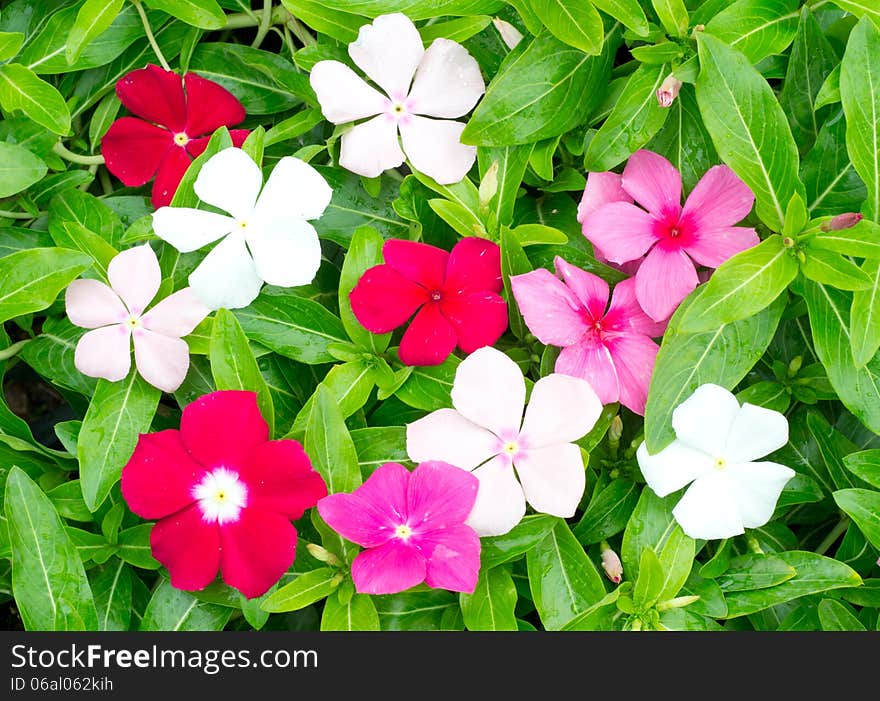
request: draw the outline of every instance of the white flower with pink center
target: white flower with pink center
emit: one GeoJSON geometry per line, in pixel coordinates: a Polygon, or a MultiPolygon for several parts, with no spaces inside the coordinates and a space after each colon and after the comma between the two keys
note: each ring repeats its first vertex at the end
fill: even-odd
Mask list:
{"type": "Polygon", "coordinates": [[[459,43],[443,38],[435,39],[426,51],[416,27],[404,14],[394,13],[377,17],[372,24],[361,26],[357,40],[347,48],[352,60],[383,92],[374,89],[345,64],[334,60],[319,61],[312,69],[310,79],[325,117],[334,124],[343,124],[369,118],[344,134],[341,141],[340,166],[366,177],[376,177],[386,170],[400,166],[408,158],[411,166],[442,184],[456,183],[462,179],[474,163],[476,148],[460,143],[460,135],[466,124],[452,120],[469,112],[486,90],[478,63],[459,43]]]}

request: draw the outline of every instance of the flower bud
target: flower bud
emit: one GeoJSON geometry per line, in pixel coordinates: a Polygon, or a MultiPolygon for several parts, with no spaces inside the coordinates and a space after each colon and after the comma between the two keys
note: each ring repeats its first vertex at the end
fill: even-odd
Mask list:
{"type": "Polygon", "coordinates": [[[479,204],[481,209],[485,210],[492,199],[498,192],[498,180],[499,162],[495,159],[486,171],[482,179],[478,190],[479,204]]]}
{"type": "Polygon", "coordinates": [[[515,48],[523,38],[523,36],[513,25],[506,21],[498,18],[494,18],[493,23],[500,35],[503,41],[511,50],[515,48]]]}
{"type": "Polygon", "coordinates": [[[608,430],[609,440],[615,443],[619,443],[621,437],[623,432],[623,428],[622,419],[618,413],[612,420],[608,430]]]}
{"type": "Polygon", "coordinates": [[[787,373],[789,378],[795,377],[802,367],[803,359],[802,355],[798,355],[793,358],[790,362],[787,369],[787,373]]]}
{"type": "Polygon", "coordinates": [[[621,561],[617,554],[605,543],[602,544],[601,558],[604,571],[609,580],[618,585],[622,581],[623,569],[621,561]]]}
{"type": "Polygon", "coordinates": [[[307,551],[317,560],[333,565],[339,564],[339,560],[335,555],[316,543],[308,543],[306,546],[307,551]]]}
{"type": "Polygon", "coordinates": [[[679,80],[671,73],[665,79],[656,93],[659,105],[662,107],[667,108],[671,106],[678,95],[683,82],[679,80]]]}
{"type": "Polygon", "coordinates": [[[852,227],[859,223],[863,217],[860,213],[851,213],[845,213],[835,216],[830,220],[821,225],[821,230],[825,232],[847,229],[852,227]]]}

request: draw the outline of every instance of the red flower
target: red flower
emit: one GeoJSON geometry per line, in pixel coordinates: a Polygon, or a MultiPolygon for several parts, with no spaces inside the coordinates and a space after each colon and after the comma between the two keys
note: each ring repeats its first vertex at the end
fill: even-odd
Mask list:
{"type": "Polygon", "coordinates": [[[403,337],[399,349],[400,360],[407,365],[436,365],[443,362],[458,345],[466,354],[495,343],[507,328],[508,320],[506,303],[499,294],[502,288],[499,247],[490,241],[470,236],[458,242],[449,253],[427,244],[401,240],[388,240],[382,249],[386,263],[367,269],[349,297],[354,315],[363,326],[374,333],[386,333],[400,326],[419,310],[403,337]]]}
{"type": "Polygon", "coordinates": [[[301,445],[295,440],[268,440],[268,428],[257,407],[255,392],[219,391],[202,396],[184,408],[179,431],[171,429],[140,436],[136,448],[122,472],[122,494],[132,511],[145,519],[159,519],[151,531],[150,539],[153,556],[169,569],[172,585],[183,590],[199,590],[211,583],[220,569],[223,580],[250,599],[264,594],[282,575],[295,560],[297,533],[292,523],[328,493],[322,477],[314,471],[301,445]]]}
{"type": "MultiPolygon", "coordinates": [[[[128,187],[142,186],[155,176],[152,192],[152,203],[156,208],[169,204],[190,162],[205,150],[211,134],[219,127],[238,125],[245,117],[245,110],[239,101],[223,87],[193,73],[184,74],[183,82],[177,73],[149,64],[146,68],[132,71],[116,83],[116,92],[124,106],[143,119],[123,117],[115,121],[102,138],[101,149],[107,168],[128,187]]],[[[240,146],[248,135],[248,130],[231,130],[233,145],[240,146]]]]}

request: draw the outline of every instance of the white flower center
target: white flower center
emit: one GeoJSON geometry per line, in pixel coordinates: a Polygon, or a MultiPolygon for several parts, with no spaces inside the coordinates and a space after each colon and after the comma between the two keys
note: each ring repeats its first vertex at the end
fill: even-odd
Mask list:
{"type": "Polygon", "coordinates": [[[130,315],[123,323],[129,330],[133,330],[141,327],[142,325],[140,317],[136,315],[130,315]]]}
{"type": "Polygon", "coordinates": [[[189,141],[189,138],[187,134],[183,132],[179,132],[174,134],[173,138],[176,145],[183,147],[187,145],[189,141]]]}
{"type": "Polygon", "coordinates": [[[395,532],[395,536],[403,540],[407,540],[412,534],[412,530],[409,526],[405,524],[401,524],[396,527],[395,532]]]}
{"type": "Polygon", "coordinates": [[[236,472],[220,467],[208,473],[192,490],[192,496],[198,501],[204,522],[222,524],[237,521],[241,510],[247,503],[247,488],[236,472]]]}
{"type": "Polygon", "coordinates": [[[724,457],[718,456],[714,462],[714,466],[716,470],[724,470],[727,466],[727,462],[724,457]]]}
{"type": "Polygon", "coordinates": [[[513,441],[508,441],[510,442],[505,443],[502,450],[507,455],[512,458],[519,450],[519,446],[517,442],[513,441]]]}
{"type": "Polygon", "coordinates": [[[248,226],[248,221],[245,219],[241,219],[236,221],[235,226],[242,232],[246,230],[248,226]]]}

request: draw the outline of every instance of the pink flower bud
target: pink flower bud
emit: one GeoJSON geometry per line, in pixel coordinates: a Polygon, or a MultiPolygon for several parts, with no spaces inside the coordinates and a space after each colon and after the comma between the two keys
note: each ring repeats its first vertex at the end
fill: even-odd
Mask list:
{"type": "Polygon", "coordinates": [[[616,553],[610,548],[605,548],[601,553],[602,566],[608,579],[617,585],[622,581],[623,567],[620,559],[616,553]]]}
{"type": "Polygon", "coordinates": [[[851,228],[860,222],[863,217],[860,213],[854,213],[850,212],[841,214],[834,217],[830,220],[822,224],[821,228],[824,232],[840,230],[851,228]]]}
{"type": "Polygon", "coordinates": [[[657,93],[657,97],[659,105],[664,108],[670,107],[678,95],[683,82],[675,78],[673,74],[669,74],[663,82],[657,93]]]}
{"type": "Polygon", "coordinates": [[[503,41],[507,46],[511,50],[515,48],[523,38],[523,35],[511,24],[504,20],[496,18],[492,20],[503,41]]]}

